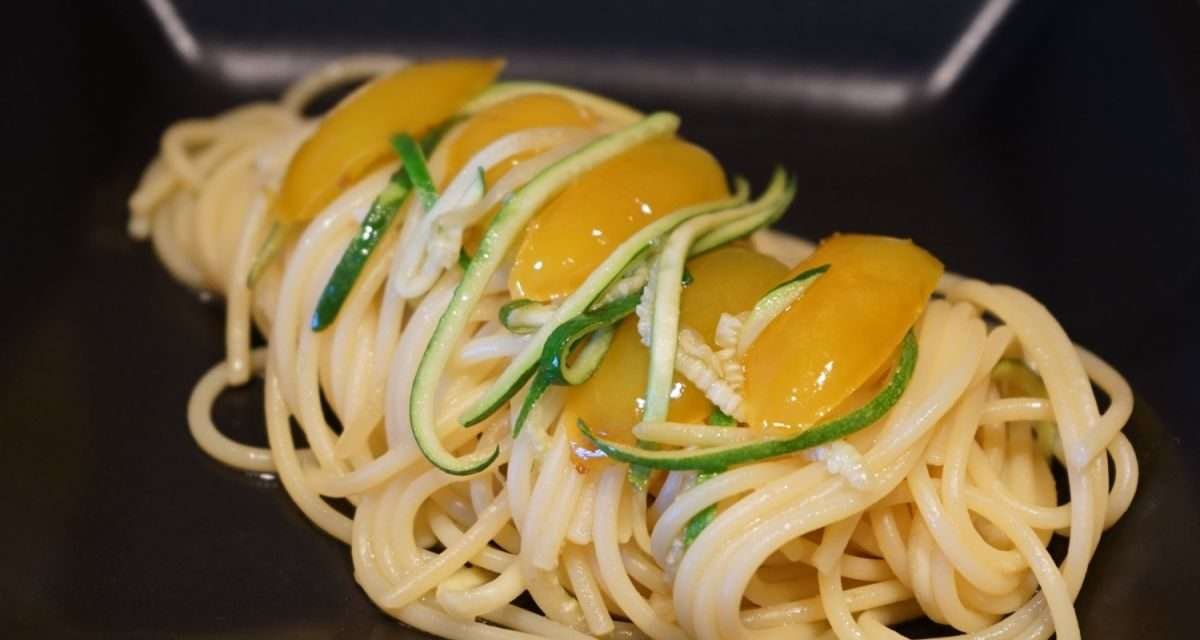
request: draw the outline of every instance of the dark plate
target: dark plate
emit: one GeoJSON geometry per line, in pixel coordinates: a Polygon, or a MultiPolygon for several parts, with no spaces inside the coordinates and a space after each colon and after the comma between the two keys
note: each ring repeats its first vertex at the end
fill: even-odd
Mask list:
{"type": "MultiPolygon", "coordinates": [[[[347,550],[309,525],[275,483],[225,469],[196,450],[185,428],[184,406],[193,381],[221,356],[221,311],[170,280],[147,247],[125,237],[125,201],[165,124],[276,93],[284,79],[335,53],[383,49],[418,55],[482,51],[510,56],[510,74],[572,82],[683,115],[685,134],[712,149],[730,169],[761,181],[771,163],[783,163],[800,176],[800,196],[784,227],[814,238],[840,229],[914,236],[955,270],[1023,287],[1048,304],[1074,339],[1102,354],[1127,375],[1140,397],[1128,432],[1142,464],[1142,484],[1132,510],[1103,540],[1077,605],[1086,638],[1191,638],[1200,582],[1196,364],[1200,359],[1194,311],[1200,290],[1200,143],[1200,9],[1193,3],[1046,3],[997,1],[737,2],[737,12],[711,0],[579,8],[513,0],[506,3],[289,3],[63,3],[26,3],[5,77],[5,230],[0,236],[6,308],[0,342],[0,466],[6,517],[0,528],[0,636],[56,637],[75,634],[195,637],[413,637],[374,609],[353,582],[347,550]]],[[[256,389],[223,397],[217,414],[236,436],[262,443],[256,389]]]]}

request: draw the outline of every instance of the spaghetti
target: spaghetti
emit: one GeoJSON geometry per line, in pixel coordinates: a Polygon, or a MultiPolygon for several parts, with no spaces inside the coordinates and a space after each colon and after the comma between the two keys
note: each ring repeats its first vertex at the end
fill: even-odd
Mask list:
{"type": "MultiPolygon", "coordinates": [[[[1102,533],[1125,513],[1137,487],[1137,458],[1121,430],[1132,412],[1132,390],[1112,367],[1072,342],[1044,306],[1017,289],[945,274],[931,300],[925,292],[912,334],[917,357],[902,393],[880,421],[796,454],[738,461],[719,473],[648,471],[648,482],[630,482],[630,466],[608,459],[575,429],[580,414],[570,385],[520,388],[464,429],[459,420],[489,398],[507,370],[544,341],[607,262],[562,294],[516,310],[511,285],[527,256],[496,246],[508,215],[565,162],[591,152],[597,159],[577,173],[611,171],[604,145],[652,118],[580,91],[531,83],[500,83],[461,106],[426,161],[436,200],[406,197],[326,330],[312,331],[309,321],[348,245],[366,228],[375,198],[404,171],[393,155],[371,163],[306,220],[280,225],[275,201],[290,168],[323,123],[302,113],[312,98],[344,82],[402,73],[403,59],[363,58],[340,61],[299,82],[279,100],[172,125],[131,200],[130,234],[151,240],[164,265],[186,285],[225,296],[227,357],[198,381],[187,410],[191,432],[202,450],[233,468],[277,474],[285,490],[314,524],[350,546],[356,578],[369,598],[387,613],[430,634],[451,638],[590,637],[883,639],[901,637],[889,627],[924,615],[971,637],[1010,640],[1080,636],[1073,604],[1102,533]],[[250,447],[224,437],[210,416],[221,390],[263,376],[269,449],[250,447]],[[433,381],[431,435],[414,437],[415,398],[431,344],[446,333],[451,315],[460,326],[433,381]],[[512,101],[539,95],[567,101],[579,109],[538,124],[494,110],[512,101]],[[485,118],[509,123],[465,158],[452,157],[485,118]],[[476,468],[447,472],[432,462],[423,436],[456,460],[492,459],[476,468]],[[1046,549],[1053,535],[1068,539],[1066,558],[1058,565],[1046,549]],[[1069,501],[1060,501],[1053,466],[1061,467],[1069,501]],[[252,325],[268,337],[266,348],[251,349],[252,325]],[[527,591],[540,614],[511,604],[527,591]],[[348,517],[329,504],[344,497],[355,507],[348,517]],[[291,433],[294,419],[309,445],[298,449],[291,433]],[[527,409],[518,436],[511,436],[522,408],[527,409]],[[262,255],[274,235],[277,255],[262,255]],[[456,312],[469,292],[474,304],[456,312]],[[322,400],[338,419],[328,423],[322,400]]],[[[767,341],[770,319],[726,316],[706,331],[680,326],[680,283],[670,272],[672,255],[704,279],[694,247],[730,221],[774,219],[768,194],[753,202],[716,193],[693,200],[725,203],[647,244],[652,261],[613,272],[612,285],[581,302],[583,312],[626,295],[641,295],[638,313],[650,350],[640,346],[634,320],[588,334],[604,361],[641,348],[643,366],[692,371],[686,381],[744,424],[754,375],[729,365],[731,354],[754,350],[736,333],[748,323],[767,341]]],[[[676,454],[761,441],[763,432],[668,415],[650,387],[634,435],[676,454]]],[[[815,248],[793,237],[759,228],[739,250],[780,263],[776,276],[801,264],[815,248]]],[[[535,225],[552,226],[561,186],[530,206],[535,225]]],[[[590,341],[574,346],[574,376],[604,378],[581,363],[590,341]]],[[[659,378],[664,403],[682,385],[659,378]]],[[[532,270],[522,286],[541,287],[532,270]]]]}

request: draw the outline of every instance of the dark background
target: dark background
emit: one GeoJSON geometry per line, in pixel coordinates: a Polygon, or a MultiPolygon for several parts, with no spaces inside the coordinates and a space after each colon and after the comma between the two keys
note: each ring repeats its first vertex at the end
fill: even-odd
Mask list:
{"type": "MultiPolygon", "coordinates": [[[[245,100],[275,96],[288,78],[337,53],[383,50],[418,56],[473,52],[509,56],[508,76],[556,80],[596,89],[644,108],[669,108],[684,116],[684,133],[712,150],[728,168],[761,182],[770,166],[781,162],[799,176],[801,194],[782,226],[815,239],[838,229],[910,236],[942,258],[949,269],[1024,288],[1048,305],[1074,339],[1104,356],[1129,378],[1140,398],[1130,432],[1143,466],[1143,483],[1130,515],[1106,535],[1078,605],[1086,638],[1185,637],[1200,593],[1200,552],[1196,547],[1200,344],[1194,315],[1200,283],[1200,6],[1197,2],[797,1],[604,3],[468,2],[191,2],[30,2],[5,27],[3,130],[6,148],[0,257],[5,313],[0,314],[0,494],[7,517],[0,527],[0,635],[54,637],[82,633],[201,637],[404,635],[366,601],[353,582],[346,550],[308,525],[273,482],[226,470],[193,447],[184,422],[185,400],[196,377],[221,356],[221,311],[170,281],[148,248],[125,237],[125,202],[165,125],[180,117],[209,115],[245,100]],[[193,43],[164,35],[173,14],[193,43]]],[[[218,406],[220,422],[246,441],[263,441],[253,389],[228,394],[218,406]]]]}

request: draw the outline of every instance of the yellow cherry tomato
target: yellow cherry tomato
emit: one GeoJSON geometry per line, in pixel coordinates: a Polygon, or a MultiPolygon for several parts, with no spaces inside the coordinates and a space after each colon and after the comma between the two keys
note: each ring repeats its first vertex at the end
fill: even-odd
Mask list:
{"type": "Polygon", "coordinates": [[[510,293],[513,297],[545,301],[557,299],[569,294],[622,242],[653,220],[685,206],[727,197],[728,190],[723,169],[707,151],[677,138],[661,138],[641,144],[586,173],[550,202],[531,222],[518,249],[509,280],[510,293]]]}
{"type": "Polygon", "coordinates": [[[794,269],[791,276],[825,263],[831,267],[769,325],[748,348],[743,359],[746,380],[743,390],[744,406],[749,426],[771,433],[807,428],[827,417],[883,367],[923,311],[943,269],[941,262],[910,241],[879,236],[845,234],[828,237],[813,254],[794,269]]]}
{"type": "Polygon", "coordinates": [[[279,191],[274,200],[272,210],[277,220],[287,223],[311,219],[340,193],[367,173],[393,158],[389,139],[400,132],[418,136],[452,116],[460,107],[490,84],[504,66],[501,60],[469,60],[463,59],[411,65],[373,81],[346,98],[323,119],[315,132],[301,146],[291,160],[279,191]]]}

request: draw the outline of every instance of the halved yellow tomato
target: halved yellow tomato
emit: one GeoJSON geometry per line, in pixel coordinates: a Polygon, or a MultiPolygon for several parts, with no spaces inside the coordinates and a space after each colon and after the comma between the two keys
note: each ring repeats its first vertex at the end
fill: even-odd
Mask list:
{"type": "Polygon", "coordinates": [[[673,136],[645,142],[587,172],[543,208],[530,224],[517,251],[509,282],[511,297],[547,301],[569,295],[622,242],[655,219],[682,207],[728,197],[728,189],[723,169],[707,151],[673,136]]]}
{"type": "Polygon", "coordinates": [[[273,215],[282,223],[309,220],[350,185],[391,158],[390,140],[393,135],[403,133],[418,136],[452,116],[460,107],[490,84],[503,67],[503,61],[461,59],[411,65],[373,81],[346,98],[325,117],[311,137],[303,143],[292,159],[272,206],[273,215]]]}
{"type": "Polygon", "coordinates": [[[908,240],[877,236],[847,234],[829,237],[788,276],[828,263],[831,268],[813,283],[805,293],[773,320],[751,345],[743,357],[746,380],[743,390],[744,406],[749,426],[769,432],[788,431],[810,427],[828,416],[882,368],[923,311],[944,267],[937,259],[908,240]]]}
{"type": "MultiPolygon", "coordinates": [[[[580,385],[569,388],[566,408],[570,415],[580,417],[601,437],[626,444],[635,442],[631,428],[641,420],[648,374],[649,353],[637,334],[637,317],[629,317],[622,322],[602,363],[592,377],[580,385]]],[[[681,298],[681,325],[695,330],[711,343],[721,312],[737,313],[748,309],[787,273],[786,267],[774,259],[742,246],[730,246],[709,252],[690,261],[687,267],[693,279],[684,289],[681,298]]],[[[677,374],[672,389],[668,420],[703,423],[713,407],[706,397],[677,374]]],[[[575,421],[570,420],[572,446],[580,467],[603,457],[589,440],[574,429],[575,421]]]]}

